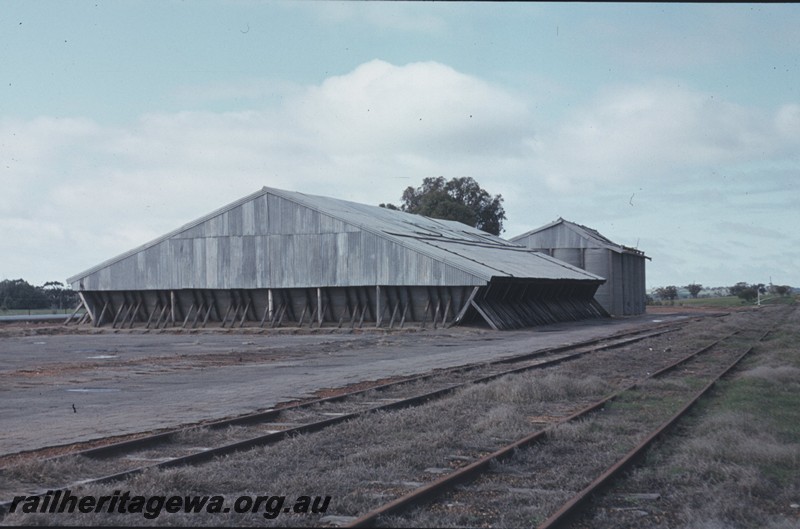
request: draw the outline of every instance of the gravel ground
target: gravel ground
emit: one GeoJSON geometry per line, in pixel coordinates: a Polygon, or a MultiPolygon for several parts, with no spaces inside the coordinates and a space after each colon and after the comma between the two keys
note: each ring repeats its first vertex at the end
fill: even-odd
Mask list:
{"type": "Polygon", "coordinates": [[[266,331],[257,329],[149,332],[66,327],[30,326],[2,326],[0,335],[0,456],[38,449],[186,425],[264,410],[288,401],[325,394],[325,390],[387,378],[415,375],[436,369],[480,362],[606,335],[657,320],[686,319],[688,314],[674,313],[616,319],[596,320],[502,333],[472,328],[391,331],[379,330],[356,332],[325,329],[315,331],[284,329],[266,331]]]}
{"type": "MultiPolygon", "coordinates": [[[[277,444],[224,458],[200,467],[152,472],[113,487],[142,494],[219,494],[231,499],[243,494],[331,495],[326,515],[356,516],[406,491],[415,484],[436,479],[441,469],[452,468],[488,452],[551,419],[566,414],[587,402],[690,352],[715,337],[741,327],[766,326],[776,311],[765,309],[689,323],[683,330],[617,349],[602,352],[540,372],[506,378],[462,390],[453,397],[413,409],[375,415],[333,427],[322,432],[297,437],[277,444]]],[[[287,515],[270,521],[259,512],[247,515],[160,514],[158,525],[318,525],[326,523],[320,514],[287,515]]],[[[138,516],[101,513],[85,515],[14,515],[3,521],[12,524],[84,524],[149,525],[154,522],[138,516]]],[[[573,466],[561,473],[562,489],[568,490],[570,480],[579,480],[584,467],[576,459],[573,466]]],[[[578,426],[564,430],[563,438],[574,445],[581,444],[584,433],[578,426]]],[[[513,335],[490,335],[495,349],[517,343],[513,335]]],[[[110,495],[108,486],[89,486],[82,494],[110,495]]],[[[474,509],[504,509],[486,498],[484,503],[470,501],[474,509]]],[[[455,343],[459,350],[464,345],[449,334],[442,342],[455,343]]],[[[436,525],[459,525],[459,521],[440,522],[436,525]]],[[[26,471],[34,473],[38,469],[32,464],[26,471]]],[[[520,488],[519,495],[532,494],[520,488]]],[[[427,351],[435,348],[428,342],[427,351]]]]}

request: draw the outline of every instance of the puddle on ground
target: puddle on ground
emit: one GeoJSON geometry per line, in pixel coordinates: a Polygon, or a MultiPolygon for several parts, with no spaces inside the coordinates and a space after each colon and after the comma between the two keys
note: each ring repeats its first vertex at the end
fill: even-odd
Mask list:
{"type": "Polygon", "coordinates": [[[96,356],[91,356],[85,357],[88,359],[108,359],[115,358],[118,356],[114,355],[94,355],[96,356]]]}

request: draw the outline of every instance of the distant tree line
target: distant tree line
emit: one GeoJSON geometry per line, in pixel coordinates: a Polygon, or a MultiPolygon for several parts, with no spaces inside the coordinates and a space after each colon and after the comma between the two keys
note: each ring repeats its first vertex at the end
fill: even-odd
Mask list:
{"type": "Polygon", "coordinates": [[[74,307],[78,302],[78,294],[70,288],[65,288],[63,283],[56,281],[49,281],[40,286],[34,286],[22,279],[0,281],[0,311],[27,309],[64,309],[74,307]]]}
{"type": "Polygon", "coordinates": [[[745,282],[740,282],[729,288],[730,295],[734,295],[742,299],[747,302],[751,302],[757,299],[758,296],[767,292],[764,284],[754,284],[750,285],[745,282]]]}
{"type": "MultiPolygon", "coordinates": [[[[712,289],[719,295],[727,295],[736,296],[746,302],[751,302],[757,299],[760,295],[771,294],[783,297],[790,296],[793,292],[793,287],[786,285],[766,285],[762,283],[752,284],[745,282],[739,282],[732,286],[712,289]]],[[[650,302],[658,300],[673,303],[675,299],[679,297],[681,288],[670,284],[670,286],[656,288],[652,291],[653,295],[648,301],[650,302]]],[[[692,283],[683,287],[689,294],[693,298],[697,298],[700,293],[705,289],[702,284],[692,283]]]]}
{"type": "Polygon", "coordinates": [[[655,289],[654,293],[659,299],[664,300],[668,300],[672,303],[674,303],[674,299],[678,298],[678,288],[673,285],[663,287],[659,287],[655,289]]]}

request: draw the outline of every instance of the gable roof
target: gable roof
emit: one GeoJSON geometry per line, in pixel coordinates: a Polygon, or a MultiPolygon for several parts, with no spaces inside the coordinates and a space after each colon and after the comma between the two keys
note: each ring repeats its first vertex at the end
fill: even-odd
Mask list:
{"type": "MultiPolygon", "coordinates": [[[[133,256],[174,239],[202,238],[201,233],[218,219],[248,203],[272,197],[297,205],[335,220],[339,230],[366,232],[411,252],[420,254],[482,281],[489,281],[493,277],[505,277],[602,281],[602,278],[553,258],[458,222],[436,219],[338,199],[265,187],[260,190],[210,213],[160,237],[89,269],[68,279],[71,284],[107,268],[112,267],[133,256]]],[[[254,222],[252,236],[268,235],[266,222],[254,222]]],[[[288,218],[288,223],[297,221],[288,218]]],[[[271,285],[277,289],[282,285],[271,285]]]]}
{"type": "Polygon", "coordinates": [[[618,244],[612,241],[598,232],[598,231],[583,225],[569,221],[559,217],[556,221],[514,237],[508,240],[516,243],[532,237],[537,234],[560,227],[573,232],[583,239],[590,242],[594,247],[605,248],[618,253],[625,253],[639,256],[650,259],[644,252],[638,249],[618,244]]]}

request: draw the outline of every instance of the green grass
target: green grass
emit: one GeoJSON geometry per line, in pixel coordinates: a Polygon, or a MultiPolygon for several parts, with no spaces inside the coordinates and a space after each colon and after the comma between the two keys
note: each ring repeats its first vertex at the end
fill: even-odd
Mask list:
{"type": "MultiPolygon", "coordinates": [[[[752,432],[767,433],[775,438],[776,443],[797,449],[800,445],[800,358],[796,353],[796,342],[798,335],[793,323],[787,322],[775,331],[746,364],[748,368],[738,376],[721,381],[710,409],[715,414],[733,413],[751,417],[752,432]]],[[[784,460],[754,462],[764,474],[785,483],[795,476],[798,470],[796,460],[793,465],[784,460]]]]}
{"type": "MultiPolygon", "coordinates": [[[[714,432],[706,434],[712,439],[709,443],[714,449],[708,451],[716,463],[739,468],[750,468],[752,473],[762,476],[761,486],[785,490],[797,490],[798,452],[800,445],[800,384],[779,380],[779,374],[775,377],[760,378],[744,377],[720,383],[718,395],[709,409],[712,417],[738,417],[742,422],[726,434],[718,424],[707,429],[714,432]]],[[[693,458],[698,459],[696,453],[693,458]]]]}
{"type": "Polygon", "coordinates": [[[724,410],[749,413],[761,420],[766,428],[786,442],[800,444],[800,385],[759,378],[743,377],[733,381],[720,383],[719,409],[724,410]]]}
{"type": "MultiPolygon", "coordinates": [[[[781,322],[754,350],[731,375],[720,381],[674,429],[671,434],[657,443],[646,455],[644,464],[635,468],[624,482],[618,483],[604,500],[602,509],[596,509],[591,520],[583,525],[589,527],[616,527],[739,528],[789,529],[797,527],[797,512],[794,506],[800,496],[800,356],[796,347],[800,337],[800,312],[796,305],[775,307],[741,313],[740,317],[759,318],[767,329],[772,322],[781,322]],[[625,510],[615,511],[610,509],[620,505],[618,495],[632,491],[656,491],[662,494],[659,502],[632,506],[647,514],[642,518],[625,518],[625,510]]],[[[700,304],[707,300],[693,300],[700,304]]]]}
{"type": "Polygon", "coordinates": [[[760,344],[736,374],[719,382],[710,398],[703,401],[693,414],[684,431],[683,443],[672,440],[673,450],[661,454],[660,462],[641,475],[660,476],[660,480],[673,483],[676,491],[670,500],[676,505],[690,504],[692,498],[704,496],[714,498],[713,502],[695,506],[685,511],[683,523],[686,527],[696,526],[699,521],[715,520],[724,527],[795,527],[785,514],[788,505],[796,501],[800,487],[800,358],[797,354],[797,313],[795,308],[790,316],[766,341],[760,344]]]}
{"type": "Polygon", "coordinates": [[[672,305],[670,305],[669,301],[661,301],[659,305],[653,305],[656,306],[664,306],[668,307],[672,306],[676,307],[683,306],[701,307],[699,306],[718,307],[727,307],[740,306],[743,304],[741,299],[735,296],[727,296],[723,297],[701,298],[694,299],[692,298],[682,299],[676,299],[672,305]]]}
{"type": "Polygon", "coordinates": [[[689,306],[700,306],[723,307],[741,306],[746,304],[742,299],[736,296],[724,296],[726,297],[686,299],[676,300],[676,305],[689,306]]]}
{"type": "Polygon", "coordinates": [[[762,305],[766,304],[777,305],[792,305],[797,302],[797,296],[788,296],[786,297],[769,297],[761,301],[762,305]]]}
{"type": "MultiPolygon", "coordinates": [[[[747,302],[736,296],[723,296],[723,297],[695,298],[678,299],[674,301],[674,305],[670,305],[669,302],[662,302],[662,306],[673,306],[677,307],[681,306],[694,307],[715,307],[719,308],[730,307],[755,306],[757,302],[747,302]]],[[[797,302],[796,297],[792,296],[782,297],[769,295],[762,298],[761,305],[791,305],[797,302]]]]}

